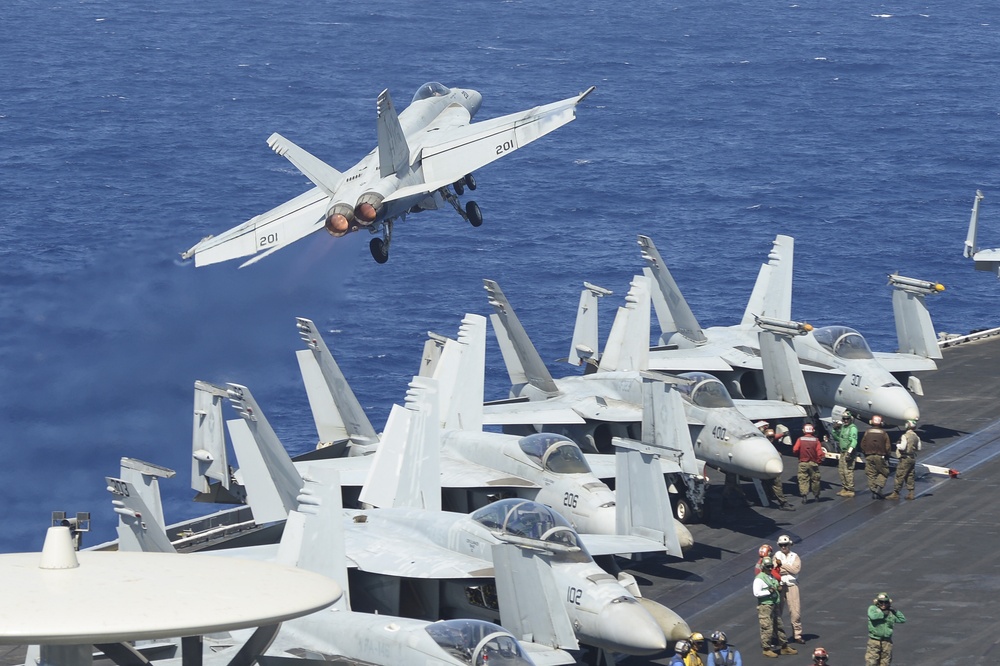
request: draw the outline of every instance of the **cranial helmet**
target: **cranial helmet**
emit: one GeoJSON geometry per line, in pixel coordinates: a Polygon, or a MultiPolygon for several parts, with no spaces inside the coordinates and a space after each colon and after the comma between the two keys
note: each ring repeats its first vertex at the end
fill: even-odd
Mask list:
{"type": "Polygon", "coordinates": [[[888,594],[884,592],[880,592],[874,599],[875,603],[891,603],[891,599],[888,594]]]}
{"type": "Polygon", "coordinates": [[[904,425],[905,429],[909,430],[914,429],[915,429],[917,424],[916,421],[911,419],[912,420],[907,420],[904,425]]]}
{"type": "Polygon", "coordinates": [[[712,632],[710,636],[710,640],[714,643],[727,643],[727,636],[724,631],[717,630],[712,632]]]}
{"type": "Polygon", "coordinates": [[[764,544],[758,549],[758,553],[759,557],[765,557],[769,556],[773,553],[773,549],[769,544],[764,544]]]}
{"type": "Polygon", "coordinates": [[[805,424],[803,428],[803,433],[809,435],[813,434],[815,430],[814,426],[811,424],[805,424]]]}
{"type": "Polygon", "coordinates": [[[699,632],[693,632],[689,639],[692,644],[704,642],[704,635],[699,632]]]}
{"type": "Polygon", "coordinates": [[[682,655],[685,655],[689,653],[692,647],[690,642],[686,639],[682,639],[677,641],[675,645],[675,652],[682,655]]]}
{"type": "Polygon", "coordinates": [[[872,416],[870,423],[873,426],[881,426],[883,421],[881,416],[876,414],[872,416]]]}
{"type": "Polygon", "coordinates": [[[761,559],[760,565],[762,570],[769,570],[773,568],[773,561],[771,557],[765,557],[761,559]]]}
{"type": "Polygon", "coordinates": [[[852,421],[853,419],[853,415],[847,410],[845,410],[841,418],[843,422],[848,423],[852,421]]]}
{"type": "Polygon", "coordinates": [[[792,544],[792,540],[790,536],[786,535],[781,535],[777,540],[778,545],[784,545],[788,544],[788,545],[792,544]]]}
{"type": "Polygon", "coordinates": [[[817,647],[813,653],[813,659],[827,659],[828,655],[827,651],[822,647],[817,647]]]}

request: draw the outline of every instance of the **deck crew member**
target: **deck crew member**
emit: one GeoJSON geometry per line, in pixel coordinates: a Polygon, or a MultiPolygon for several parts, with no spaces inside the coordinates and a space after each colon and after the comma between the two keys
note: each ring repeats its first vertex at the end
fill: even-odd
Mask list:
{"type": "Polygon", "coordinates": [[[891,443],[889,437],[882,428],[882,417],[878,415],[873,415],[870,422],[871,427],[867,430],[861,440],[860,447],[865,456],[866,476],[869,488],[872,494],[873,499],[884,499],[882,492],[885,483],[889,475],[887,457],[891,452],[891,443]]]}
{"type": "Polygon", "coordinates": [[[810,491],[818,501],[820,497],[820,476],[819,465],[825,457],[820,441],[814,434],[815,429],[812,424],[808,423],[803,426],[803,435],[797,439],[793,447],[793,452],[799,456],[798,479],[799,489],[803,504],[807,502],[810,491]]]}
{"type": "Polygon", "coordinates": [[[899,499],[899,493],[905,482],[908,492],[906,500],[913,500],[915,489],[915,461],[917,452],[921,447],[920,439],[916,432],[916,422],[908,419],[905,423],[905,430],[897,445],[897,452],[899,459],[896,471],[894,489],[887,499],[899,499]]]}
{"type": "Polygon", "coordinates": [[[868,639],[865,656],[866,666],[890,666],[892,659],[893,641],[892,639],[894,624],[907,622],[905,616],[899,611],[891,608],[892,601],[887,593],[883,592],[877,595],[868,611],[868,639]]]}
{"type": "Polygon", "coordinates": [[[777,541],[779,549],[773,559],[780,568],[782,591],[782,607],[778,614],[783,615],[785,606],[788,608],[790,622],[793,633],[793,641],[797,643],[804,643],[801,618],[801,605],[799,581],[802,560],[795,552],[791,550],[792,540],[789,535],[781,535],[777,541]]]}
{"type": "Polygon", "coordinates": [[[772,575],[773,562],[771,557],[763,557],[760,563],[761,571],[754,578],[752,590],[757,601],[758,615],[762,652],[764,656],[774,658],[781,654],[797,654],[797,650],[789,646],[779,613],[780,595],[780,582],[772,575]]]}
{"type": "Polygon", "coordinates": [[[856,462],[855,451],[858,441],[858,431],[852,415],[849,411],[844,411],[840,421],[833,426],[832,434],[840,455],[838,470],[842,488],[838,495],[851,498],[855,495],[854,488],[854,473],[856,462]]]}
{"type": "Polygon", "coordinates": [[[733,646],[728,644],[726,633],[720,630],[715,630],[710,636],[713,646],[709,652],[707,666],[742,666],[742,660],[740,652],[733,646]]]}

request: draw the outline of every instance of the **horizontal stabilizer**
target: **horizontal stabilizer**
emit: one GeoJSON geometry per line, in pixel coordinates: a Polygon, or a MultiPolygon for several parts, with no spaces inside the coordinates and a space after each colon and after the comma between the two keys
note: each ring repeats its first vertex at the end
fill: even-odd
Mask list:
{"type": "Polygon", "coordinates": [[[278,133],[273,133],[267,140],[268,146],[277,154],[286,158],[304,175],[312,182],[330,196],[335,194],[342,178],[342,173],[298,146],[278,133]]]}

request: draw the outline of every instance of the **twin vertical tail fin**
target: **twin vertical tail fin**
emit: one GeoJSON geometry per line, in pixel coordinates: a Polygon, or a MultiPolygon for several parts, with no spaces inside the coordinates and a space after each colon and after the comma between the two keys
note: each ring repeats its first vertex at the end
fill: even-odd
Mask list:
{"type": "Polygon", "coordinates": [[[791,308],[793,269],[794,240],[791,236],[778,235],[773,242],[768,258],[768,262],[762,265],[741,322],[741,326],[748,327],[754,326],[756,317],[763,317],[786,321],[791,319],[791,308]]]}
{"type": "Polygon", "coordinates": [[[626,300],[626,305],[619,308],[599,364],[599,370],[607,372],[618,371],[642,371],[648,369],[650,333],[650,280],[644,276],[634,276],[626,300]]]}
{"type": "Polygon", "coordinates": [[[616,530],[619,534],[639,536],[662,543],[667,553],[677,557],[683,557],[682,548],[673,517],[667,489],[658,459],[665,456],[677,461],[683,471],[693,470],[696,463],[685,416],[682,400],[678,393],[662,382],[643,382],[643,442],[618,438],[613,439],[616,449],[616,530]]]}
{"type": "Polygon", "coordinates": [[[321,446],[327,446],[342,442],[348,442],[349,455],[362,455],[374,449],[380,439],[331,353],[314,322],[305,318],[295,318],[301,339],[307,344],[307,349],[296,352],[304,384],[321,446]]]}
{"type": "Polygon", "coordinates": [[[581,292],[577,316],[574,328],[573,337],[567,362],[573,365],[579,366],[585,363],[596,364],[600,359],[599,343],[598,298],[612,294],[610,290],[585,282],[584,288],[581,292]]]}
{"type": "Polygon", "coordinates": [[[964,246],[964,258],[972,258],[978,250],[977,241],[977,232],[980,202],[985,198],[981,190],[977,190],[974,201],[966,240],[964,246]]]}
{"type": "Polygon", "coordinates": [[[306,177],[329,196],[334,196],[342,178],[342,173],[298,146],[278,133],[273,133],[267,140],[268,146],[277,154],[286,158],[306,177]]]}
{"type": "Polygon", "coordinates": [[[483,425],[483,404],[485,385],[486,318],[476,314],[466,314],[459,329],[457,340],[447,340],[433,376],[437,380],[442,425],[445,429],[481,432],[483,425]]]}
{"type": "Polygon", "coordinates": [[[559,389],[517,317],[503,292],[495,281],[483,280],[489,297],[489,302],[496,312],[491,318],[511,381],[515,385],[528,383],[550,396],[558,394],[559,389]]]}
{"type": "Polygon", "coordinates": [[[324,575],[336,581],[344,592],[343,597],[333,606],[340,610],[350,610],[341,484],[337,470],[311,468],[297,497],[298,509],[289,513],[279,546],[277,561],[288,566],[294,566],[324,575]]]}
{"type": "Polygon", "coordinates": [[[240,471],[247,496],[255,521],[261,524],[282,520],[297,506],[296,498],[302,485],[302,479],[283,446],[247,387],[235,384],[228,384],[228,396],[232,406],[242,418],[228,421],[230,437],[240,465],[240,471]]]}
{"type": "Polygon", "coordinates": [[[410,155],[409,147],[399,121],[398,115],[393,105],[388,89],[380,93],[377,102],[377,128],[378,150],[380,174],[383,178],[400,172],[408,166],[410,155]]]}
{"type": "Polygon", "coordinates": [[[222,402],[228,395],[225,389],[200,381],[195,381],[194,412],[192,442],[192,459],[191,488],[200,493],[210,493],[212,479],[219,481],[225,489],[229,490],[230,482],[222,414],[222,402]]]}
{"type": "Polygon", "coordinates": [[[158,483],[158,478],[171,478],[174,474],[173,470],[130,458],[121,458],[120,478],[106,477],[107,490],[115,497],[112,502],[115,512],[119,515],[118,534],[120,551],[131,552],[176,552],[166,532],[158,483]]]}
{"type": "Polygon", "coordinates": [[[888,275],[890,285],[894,288],[893,295],[893,310],[900,353],[909,353],[932,359],[942,359],[942,353],[937,341],[931,317],[925,302],[925,296],[942,292],[945,288],[939,283],[904,277],[897,274],[888,275]]]}
{"type": "Polygon", "coordinates": [[[520,640],[561,649],[575,650],[579,647],[572,624],[562,600],[563,595],[557,587],[550,564],[539,556],[538,552],[511,544],[500,543],[492,546],[492,558],[502,626],[520,640]]]}
{"type": "Polygon", "coordinates": [[[441,511],[440,449],[440,430],[437,383],[435,379],[416,376],[410,383],[404,407],[393,406],[379,446],[375,454],[360,496],[362,502],[379,508],[402,507],[421,508],[436,511],[441,511]]]}
{"type": "Polygon", "coordinates": [[[641,256],[646,261],[654,282],[653,289],[660,291],[660,297],[654,299],[657,309],[657,315],[663,338],[675,331],[695,344],[703,344],[707,339],[698,322],[679,289],[653,242],[648,236],[639,235],[638,240],[641,250],[641,256]]]}

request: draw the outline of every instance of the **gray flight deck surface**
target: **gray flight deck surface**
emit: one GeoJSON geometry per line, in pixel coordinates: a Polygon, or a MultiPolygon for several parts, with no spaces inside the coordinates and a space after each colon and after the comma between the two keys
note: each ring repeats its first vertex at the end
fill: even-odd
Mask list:
{"type": "MultiPolygon", "coordinates": [[[[916,501],[872,500],[861,464],[855,471],[855,498],[842,499],[836,465],[831,460],[822,466],[822,500],[801,505],[795,480],[797,465],[788,446],[779,446],[785,455],[784,491],[796,511],[759,507],[723,510],[717,485],[709,500],[706,524],[690,525],[696,542],[683,563],[651,559],[629,570],[639,579],[643,594],[672,608],[704,635],[722,628],[742,654],[744,664],[809,664],[814,647],[825,647],[833,664],[863,664],[867,636],[866,611],[876,593],[887,591],[908,621],[895,629],[894,665],[1000,664],[1000,494],[1000,336],[945,349],[938,370],[923,377],[925,397],[920,399],[922,449],[917,461],[958,469],[958,479],[930,475],[917,480],[916,501]],[[790,534],[802,559],[801,588],[805,645],[796,645],[799,655],[768,658],[761,653],[755,601],[750,590],[759,545],[774,543],[780,534],[790,534]]],[[[622,664],[668,663],[668,656],[654,659],[630,658],[622,664]]],[[[754,498],[753,486],[743,485],[748,497],[754,498]]],[[[901,433],[889,430],[894,443],[901,433]]],[[[790,635],[787,612],[783,620],[790,635]]]]}

